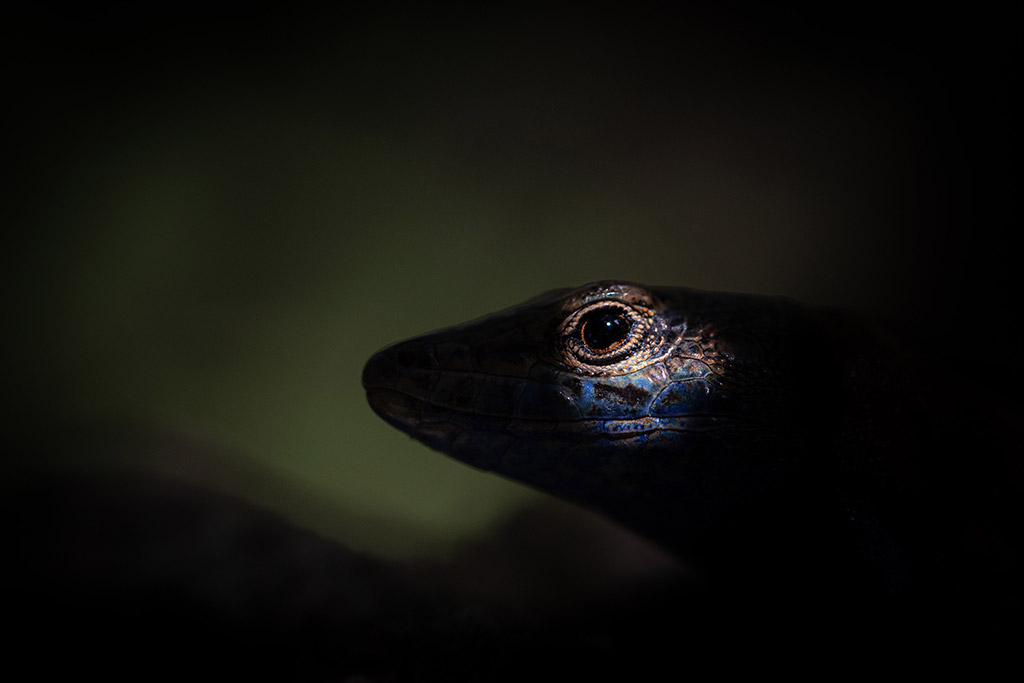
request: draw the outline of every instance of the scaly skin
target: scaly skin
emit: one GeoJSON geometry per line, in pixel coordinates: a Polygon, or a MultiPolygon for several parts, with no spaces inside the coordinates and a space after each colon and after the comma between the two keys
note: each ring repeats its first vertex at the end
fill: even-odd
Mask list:
{"type": "Polygon", "coordinates": [[[930,496],[920,476],[924,411],[905,377],[906,359],[882,332],[849,316],[805,308],[789,300],[600,281],[574,290],[558,290],[487,318],[390,346],[370,359],[362,375],[371,407],[386,421],[425,444],[473,466],[504,475],[604,513],[697,563],[712,578],[777,585],[912,593],[921,585],[917,547],[931,541],[915,527],[930,496]]]}

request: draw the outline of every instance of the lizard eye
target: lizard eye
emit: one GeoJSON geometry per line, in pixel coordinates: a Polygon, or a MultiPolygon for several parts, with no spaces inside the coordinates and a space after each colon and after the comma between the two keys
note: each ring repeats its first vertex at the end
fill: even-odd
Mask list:
{"type": "Polygon", "coordinates": [[[611,375],[629,373],[648,363],[652,355],[661,345],[663,339],[660,327],[653,321],[653,311],[614,300],[604,300],[586,305],[570,314],[559,329],[559,343],[562,360],[565,364],[590,374],[611,375]]]}
{"type": "Polygon", "coordinates": [[[609,307],[592,310],[581,318],[579,326],[580,339],[590,352],[597,354],[604,354],[614,350],[625,342],[633,327],[633,322],[616,307],[609,307]]]}

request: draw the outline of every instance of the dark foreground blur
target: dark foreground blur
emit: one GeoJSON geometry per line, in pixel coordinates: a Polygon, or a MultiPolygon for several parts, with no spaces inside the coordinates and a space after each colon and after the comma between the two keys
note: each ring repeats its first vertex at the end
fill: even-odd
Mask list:
{"type": "MultiPolygon", "coordinates": [[[[151,466],[159,458],[214,462],[226,456],[200,443],[147,435],[84,431],[40,440],[65,451],[103,449],[108,463],[124,458],[117,467],[80,469],[39,445],[9,451],[32,465],[9,468],[3,475],[2,533],[7,551],[4,566],[6,650],[42,677],[95,672],[112,681],[251,676],[262,680],[445,681],[616,680],[661,676],[679,666],[753,673],[769,665],[811,671],[899,665],[925,671],[967,659],[973,668],[995,667],[1012,654],[1019,631],[1020,587],[1005,593],[990,585],[952,585],[919,599],[898,599],[827,584],[801,593],[781,585],[777,594],[755,580],[759,567],[744,568],[756,592],[735,584],[726,592],[712,590],[686,566],[624,530],[571,507],[553,503],[521,512],[444,561],[388,561],[366,555],[286,521],[280,515],[151,466]],[[967,589],[985,596],[985,602],[966,606],[953,598],[967,589]]],[[[766,568],[782,558],[765,557],[766,568]]]]}

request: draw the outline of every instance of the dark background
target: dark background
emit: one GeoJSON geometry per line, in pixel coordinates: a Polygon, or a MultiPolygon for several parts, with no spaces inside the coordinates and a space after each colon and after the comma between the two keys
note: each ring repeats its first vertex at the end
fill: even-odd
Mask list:
{"type": "Polygon", "coordinates": [[[131,9],[108,5],[7,10],[3,39],[6,344],[5,420],[13,443],[43,444],[71,469],[140,467],[254,502],[296,524],[384,558],[440,557],[540,496],[427,451],[378,420],[365,404],[359,378],[363,362],[383,344],[482,315],[550,289],[606,279],[780,295],[867,312],[898,323],[929,350],[940,350],[951,393],[999,404],[1023,378],[1011,332],[1020,323],[1015,239],[1018,137],[1011,97],[1017,85],[1015,22],[983,5],[911,9],[890,3],[752,8],[740,3],[459,8],[375,4],[373,9],[330,9],[314,3],[178,3],[131,9]]]}

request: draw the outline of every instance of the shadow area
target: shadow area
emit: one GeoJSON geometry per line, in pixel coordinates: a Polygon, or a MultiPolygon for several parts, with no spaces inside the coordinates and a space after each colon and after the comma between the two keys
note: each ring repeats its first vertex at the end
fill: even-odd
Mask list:
{"type": "MultiPolygon", "coordinates": [[[[842,593],[813,596],[730,594],[710,591],[689,568],[614,525],[560,503],[525,510],[507,520],[484,540],[468,543],[448,559],[396,561],[373,557],[306,529],[239,497],[152,467],[74,467],[56,451],[12,445],[3,487],[3,533],[9,552],[4,563],[9,651],[39,674],[68,674],[91,669],[112,680],[246,675],[272,679],[353,681],[581,679],[604,680],[662,675],[681,666],[753,671],[769,660],[803,668],[832,655],[857,666],[898,657],[917,666],[938,665],[943,645],[977,645],[999,654],[1013,632],[982,615],[944,614],[942,605],[899,605],[842,593]]],[[[78,454],[110,445],[95,434],[75,444],[78,454]]],[[[133,449],[166,448],[166,439],[133,439],[133,449]]],[[[202,449],[201,445],[173,441],[179,449],[202,449]]]]}

